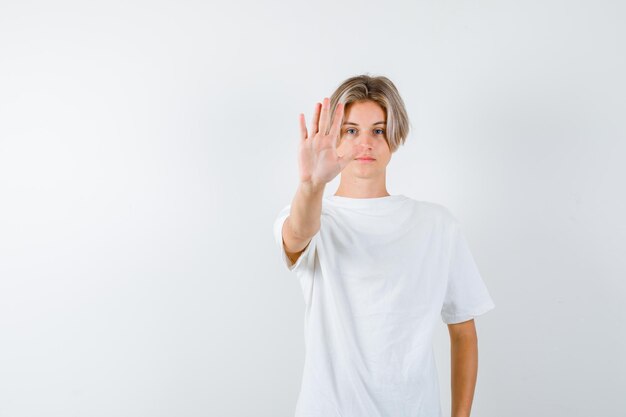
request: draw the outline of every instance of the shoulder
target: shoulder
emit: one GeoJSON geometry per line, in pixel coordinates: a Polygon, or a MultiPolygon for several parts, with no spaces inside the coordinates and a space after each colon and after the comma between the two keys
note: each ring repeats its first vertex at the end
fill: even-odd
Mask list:
{"type": "Polygon", "coordinates": [[[413,209],[423,215],[428,217],[437,222],[449,227],[455,227],[458,225],[458,221],[456,217],[448,207],[440,203],[429,201],[415,199],[407,197],[407,199],[411,202],[413,209]]]}

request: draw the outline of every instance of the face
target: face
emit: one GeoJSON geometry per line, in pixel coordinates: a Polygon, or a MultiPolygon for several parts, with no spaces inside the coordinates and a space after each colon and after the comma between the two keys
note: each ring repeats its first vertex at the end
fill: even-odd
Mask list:
{"type": "Polygon", "coordinates": [[[348,154],[349,147],[356,147],[356,158],[343,169],[342,175],[346,174],[364,178],[371,178],[385,173],[386,168],[391,158],[391,153],[386,138],[386,115],[382,107],[375,101],[364,101],[351,103],[345,108],[340,137],[338,141],[337,152],[340,155],[348,154]],[[363,157],[368,157],[374,159],[360,159],[363,157]]]}

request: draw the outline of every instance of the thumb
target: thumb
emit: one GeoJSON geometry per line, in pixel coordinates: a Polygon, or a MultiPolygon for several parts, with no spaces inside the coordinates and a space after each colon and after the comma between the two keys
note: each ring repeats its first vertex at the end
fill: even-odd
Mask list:
{"type": "Polygon", "coordinates": [[[338,157],[338,161],[342,171],[350,162],[352,162],[354,159],[358,154],[358,149],[354,146],[350,146],[348,152],[342,156],[338,157]]]}

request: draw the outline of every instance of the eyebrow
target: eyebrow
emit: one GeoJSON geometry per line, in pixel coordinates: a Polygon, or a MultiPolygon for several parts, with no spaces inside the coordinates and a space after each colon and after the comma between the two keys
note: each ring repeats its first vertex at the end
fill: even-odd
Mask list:
{"type": "MultiPolygon", "coordinates": [[[[349,122],[344,122],[343,125],[351,125],[358,126],[358,124],[357,123],[349,122]]],[[[374,125],[384,124],[383,125],[386,123],[384,121],[380,121],[373,124],[374,125]]]]}

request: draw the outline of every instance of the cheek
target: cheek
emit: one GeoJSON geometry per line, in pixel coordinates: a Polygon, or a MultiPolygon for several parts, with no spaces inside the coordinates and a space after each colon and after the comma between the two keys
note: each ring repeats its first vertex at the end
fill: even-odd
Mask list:
{"type": "Polygon", "coordinates": [[[385,160],[389,160],[391,157],[391,153],[388,145],[385,141],[385,145],[384,143],[379,150],[379,155],[385,160]]]}

